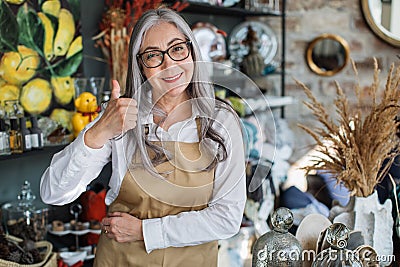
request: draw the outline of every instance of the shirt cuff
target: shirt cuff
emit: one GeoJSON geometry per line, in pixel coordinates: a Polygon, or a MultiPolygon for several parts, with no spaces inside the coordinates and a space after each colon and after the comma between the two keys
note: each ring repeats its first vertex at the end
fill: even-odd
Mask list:
{"type": "Polygon", "coordinates": [[[147,253],[149,253],[153,250],[158,249],[165,248],[165,244],[162,232],[162,225],[161,218],[156,218],[152,219],[147,219],[142,221],[143,234],[145,247],[147,253]]]}
{"type": "Polygon", "coordinates": [[[106,145],[104,145],[100,148],[97,149],[91,148],[85,144],[84,139],[84,138],[86,131],[84,131],[78,135],[74,143],[76,144],[76,149],[81,152],[76,155],[81,158],[84,162],[88,163],[85,159],[90,156],[92,160],[103,160],[105,156],[106,157],[107,157],[109,152],[106,145]]]}

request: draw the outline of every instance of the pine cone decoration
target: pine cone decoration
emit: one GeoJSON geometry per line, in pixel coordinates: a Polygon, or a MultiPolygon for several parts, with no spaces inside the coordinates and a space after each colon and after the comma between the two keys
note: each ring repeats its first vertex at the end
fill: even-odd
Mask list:
{"type": "Polygon", "coordinates": [[[19,250],[15,250],[10,253],[9,254],[7,258],[7,260],[19,263],[21,259],[22,254],[19,250]]]}
{"type": "Polygon", "coordinates": [[[29,239],[25,239],[23,242],[23,249],[26,251],[30,251],[34,249],[35,249],[35,242],[29,239]]]}
{"type": "Polygon", "coordinates": [[[0,258],[3,259],[7,259],[8,256],[10,252],[9,249],[8,245],[5,243],[0,243],[0,258]]]}
{"type": "Polygon", "coordinates": [[[25,264],[32,264],[34,263],[34,259],[32,253],[30,252],[24,252],[21,257],[20,262],[20,263],[25,264]]]}
{"type": "Polygon", "coordinates": [[[35,242],[31,240],[25,240],[18,245],[17,242],[9,240],[3,235],[0,234],[0,258],[5,260],[23,264],[32,264],[40,262],[43,260],[42,256],[37,248],[35,248],[35,242]]]}
{"type": "Polygon", "coordinates": [[[0,244],[7,244],[8,242],[4,234],[0,234],[0,244]]]}
{"type": "Polygon", "coordinates": [[[26,225],[26,224],[24,220],[20,220],[17,222],[9,222],[9,226],[8,224],[10,234],[14,236],[18,237],[25,240],[36,240],[36,234],[34,229],[33,226],[29,225],[26,225]]]}
{"type": "Polygon", "coordinates": [[[34,262],[35,263],[41,262],[43,259],[42,255],[41,255],[39,250],[38,249],[34,249],[30,251],[28,251],[32,254],[34,262]]]}

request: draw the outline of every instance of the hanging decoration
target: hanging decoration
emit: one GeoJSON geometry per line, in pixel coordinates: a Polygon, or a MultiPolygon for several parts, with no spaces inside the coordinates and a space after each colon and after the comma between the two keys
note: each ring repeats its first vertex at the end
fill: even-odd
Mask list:
{"type": "Polygon", "coordinates": [[[162,1],[160,0],[147,1],[143,0],[137,1],[107,0],[105,1],[106,11],[103,13],[101,22],[99,24],[100,33],[92,38],[95,42],[95,47],[100,47],[105,59],[109,66],[111,79],[116,80],[122,85],[125,85],[127,70],[127,65],[129,41],[130,35],[138,18],[147,10],[159,7],[162,1]]]}

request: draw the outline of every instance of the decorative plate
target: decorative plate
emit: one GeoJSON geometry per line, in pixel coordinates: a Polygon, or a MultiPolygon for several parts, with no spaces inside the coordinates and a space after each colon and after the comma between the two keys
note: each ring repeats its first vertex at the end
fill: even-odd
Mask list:
{"type": "Polygon", "coordinates": [[[241,1],[239,0],[224,0],[222,5],[225,7],[231,7],[235,5],[241,1]]]}
{"type": "Polygon", "coordinates": [[[255,31],[258,39],[258,44],[257,44],[260,55],[264,58],[265,65],[269,64],[272,61],[276,54],[278,46],[277,39],[275,32],[267,25],[263,23],[256,21],[246,21],[236,26],[232,31],[229,37],[229,47],[230,57],[232,61],[236,64],[241,64],[243,57],[247,55],[249,51],[249,47],[244,42],[247,36],[249,26],[255,31]]]}
{"type": "Polygon", "coordinates": [[[203,60],[208,61],[214,61],[212,62],[220,61],[226,59],[226,44],[224,36],[220,32],[216,26],[210,23],[204,22],[198,22],[192,26],[192,30],[196,40],[199,44],[203,60]]]}

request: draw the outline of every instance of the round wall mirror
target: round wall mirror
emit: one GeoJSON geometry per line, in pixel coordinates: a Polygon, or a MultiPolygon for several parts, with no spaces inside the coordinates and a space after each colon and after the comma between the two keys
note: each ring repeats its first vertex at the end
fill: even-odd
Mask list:
{"type": "Polygon", "coordinates": [[[306,52],[306,60],[309,67],[312,71],[319,75],[326,76],[331,76],[337,73],[343,69],[346,65],[348,61],[349,57],[349,47],[346,41],[341,37],[337,35],[331,34],[324,34],[317,37],[309,43],[306,52]]]}
{"type": "Polygon", "coordinates": [[[400,47],[400,25],[399,21],[400,3],[399,1],[385,0],[361,0],[361,6],[364,17],[367,23],[373,32],[379,37],[383,40],[392,45],[396,47],[400,47]]]}

